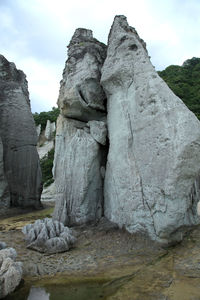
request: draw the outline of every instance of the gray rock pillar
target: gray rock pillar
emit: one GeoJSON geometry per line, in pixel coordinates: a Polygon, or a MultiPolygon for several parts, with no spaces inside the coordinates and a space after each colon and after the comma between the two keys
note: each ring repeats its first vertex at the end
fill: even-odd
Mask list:
{"type": "Polygon", "coordinates": [[[28,206],[40,207],[40,197],[42,188],[41,179],[41,173],[38,154],[36,149],[37,139],[37,134],[33,118],[31,113],[30,106],[29,96],[26,78],[23,72],[16,69],[15,65],[9,62],[0,54],[0,135],[3,143],[5,176],[7,180],[10,193],[10,204],[13,206],[29,207],[28,206]]]}
{"type": "Polygon", "coordinates": [[[199,219],[196,212],[196,208],[199,192],[199,185],[196,180],[200,171],[200,123],[193,113],[189,111],[182,101],[177,97],[173,93],[159,76],[150,62],[144,41],[140,39],[135,29],[129,26],[124,16],[116,16],[109,35],[107,57],[103,66],[101,82],[107,95],[108,111],[107,121],[110,145],[106,169],[104,194],[105,198],[104,207],[106,216],[112,221],[117,223],[120,227],[124,227],[130,232],[148,233],[151,238],[163,243],[167,243],[182,240],[183,227],[199,224],[199,219]]]}
{"type": "Polygon", "coordinates": [[[80,224],[97,220],[101,217],[102,213],[103,192],[102,190],[103,182],[101,174],[101,168],[105,163],[104,151],[105,153],[105,135],[106,133],[104,120],[106,115],[104,103],[106,98],[103,90],[100,84],[101,68],[106,55],[106,46],[93,38],[91,30],[83,29],[77,29],[74,34],[68,48],[68,59],[63,72],[58,103],[61,113],[57,121],[54,166],[54,174],[56,193],[56,204],[53,218],[62,222],[66,225],[80,224]]]}

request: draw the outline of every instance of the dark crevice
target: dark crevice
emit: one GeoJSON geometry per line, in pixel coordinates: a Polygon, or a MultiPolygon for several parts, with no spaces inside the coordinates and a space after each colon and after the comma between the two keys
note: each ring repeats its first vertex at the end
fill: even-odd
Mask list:
{"type": "MultiPolygon", "coordinates": [[[[102,155],[101,162],[101,167],[104,167],[105,169],[105,174],[106,173],[107,157],[108,157],[109,147],[109,140],[107,136],[106,141],[105,147],[101,145],[101,157],[102,155]]],[[[105,175],[104,173],[104,178],[102,175],[102,218],[104,215],[104,187],[105,175]]]]}
{"type": "Polygon", "coordinates": [[[88,103],[81,90],[82,89],[78,89],[79,94],[81,98],[87,105],[88,107],[88,103]]]}

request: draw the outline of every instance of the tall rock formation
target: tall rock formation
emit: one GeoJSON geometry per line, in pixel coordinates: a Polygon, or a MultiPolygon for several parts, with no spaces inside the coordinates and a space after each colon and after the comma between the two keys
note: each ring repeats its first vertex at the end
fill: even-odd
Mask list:
{"type": "Polygon", "coordinates": [[[61,113],[57,121],[56,141],[54,161],[54,175],[56,191],[56,205],[53,218],[62,222],[66,225],[80,224],[99,219],[102,214],[102,203],[103,199],[102,178],[101,170],[105,167],[105,155],[106,150],[104,146],[106,138],[105,111],[105,94],[100,84],[101,68],[105,59],[106,53],[106,46],[94,39],[91,30],[83,29],[78,28],[75,32],[70,42],[68,52],[68,57],[63,74],[58,102],[61,113]]]}
{"type": "MultiPolygon", "coordinates": [[[[36,207],[40,206],[40,196],[42,188],[41,183],[41,173],[38,154],[36,149],[37,139],[37,135],[33,118],[31,113],[27,83],[25,75],[22,71],[17,70],[14,64],[9,62],[0,54],[0,135],[3,146],[4,175],[7,181],[10,194],[10,205],[23,207],[32,206],[36,207]]],[[[2,164],[0,164],[0,168],[2,169],[2,164]]],[[[0,154],[0,162],[2,156],[0,154]]]]}
{"type": "Polygon", "coordinates": [[[198,224],[200,220],[197,215],[196,206],[200,198],[200,123],[194,115],[169,88],[156,72],[149,59],[145,43],[140,38],[134,28],[129,26],[124,16],[116,16],[109,35],[107,56],[105,61],[106,47],[93,38],[91,30],[77,29],[69,45],[69,56],[63,74],[58,102],[61,112],[57,125],[55,158],[54,163],[54,175],[57,192],[57,201],[54,213],[54,218],[68,225],[84,223],[100,218],[102,211],[106,217],[132,233],[146,233],[153,239],[165,244],[176,242],[181,240],[186,227],[198,224]],[[105,108],[104,103],[106,98],[104,92],[107,97],[107,120],[109,144],[108,158],[106,156],[106,144],[105,108]],[[104,185],[104,204],[102,189],[104,185]]]}
{"type": "Polygon", "coordinates": [[[107,57],[103,66],[101,82],[107,95],[107,108],[108,112],[107,121],[110,144],[105,177],[104,188],[105,203],[104,201],[105,216],[130,232],[147,232],[151,238],[165,243],[182,240],[182,228],[193,225],[200,223],[196,211],[196,205],[200,195],[199,175],[200,171],[200,123],[191,111],[190,112],[180,99],[176,97],[156,72],[149,59],[144,41],[140,39],[135,29],[129,26],[124,16],[116,16],[109,35],[107,57]]]}

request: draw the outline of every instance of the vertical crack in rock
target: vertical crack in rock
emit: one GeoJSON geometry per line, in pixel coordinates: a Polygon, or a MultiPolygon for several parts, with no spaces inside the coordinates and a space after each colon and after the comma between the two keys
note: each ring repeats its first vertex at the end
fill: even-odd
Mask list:
{"type": "Polygon", "coordinates": [[[0,207],[9,207],[10,205],[10,196],[9,192],[8,185],[5,175],[4,165],[3,156],[3,146],[2,141],[0,136],[0,207]]]}
{"type": "Polygon", "coordinates": [[[55,181],[56,193],[56,203],[53,218],[62,222],[66,225],[82,224],[91,221],[96,221],[102,216],[103,196],[103,168],[105,168],[105,159],[106,137],[107,133],[106,124],[105,94],[100,84],[101,69],[106,56],[106,46],[93,38],[92,31],[80,28],[75,31],[68,47],[68,59],[66,63],[60,88],[58,103],[61,113],[57,121],[56,141],[53,172],[55,181]]]}
{"type": "Polygon", "coordinates": [[[3,152],[4,176],[7,182],[10,195],[10,205],[14,206],[29,207],[27,206],[40,207],[40,197],[42,188],[41,177],[41,173],[38,154],[36,149],[37,139],[37,135],[33,118],[31,113],[27,81],[25,75],[22,71],[17,70],[14,64],[9,62],[0,54],[0,135],[3,147],[3,152]]]}
{"type": "MultiPolygon", "coordinates": [[[[105,216],[117,223],[120,227],[124,226],[129,232],[147,232],[151,238],[163,243],[168,243],[182,240],[182,228],[200,223],[196,211],[197,195],[192,203],[189,195],[200,168],[200,123],[191,111],[190,112],[180,99],[176,97],[156,72],[149,59],[145,43],[140,38],[134,28],[129,26],[124,16],[116,16],[110,31],[108,42],[107,56],[102,69],[101,83],[107,96],[107,114],[108,135],[110,143],[104,185],[104,206],[105,216]],[[143,202],[147,203],[144,208],[143,202]]],[[[194,199],[194,190],[192,194],[194,199]]]]}

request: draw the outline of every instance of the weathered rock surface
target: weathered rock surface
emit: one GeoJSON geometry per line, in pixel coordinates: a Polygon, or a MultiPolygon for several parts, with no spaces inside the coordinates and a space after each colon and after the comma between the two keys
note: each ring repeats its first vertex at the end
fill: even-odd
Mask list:
{"type": "Polygon", "coordinates": [[[106,123],[102,121],[98,121],[92,120],[94,121],[90,121],[86,124],[88,125],[90,129],[90,133],[95,140],[100,144],[102,145],[106,145],[106,141],[107,133],[106,123]]]}
{"type": "Polygon", "coordinates": [[[61,113],[57,121],[56,141],[54,161],[54,175],[56,191],[56,205],[53,218],[62,222],[67,225],[81,224],[91,221],[98,220],[102,214],[102,205],[103,199],[101,166],[105,164],[105,149],[104,145],[106,140],[105,111],[105,94],[100,84],[101,68],[106,55],[106,46],[93,38],[92,31],[85,29],[77,29],[75,32],[69,45],[68,58],[63,74],[58,102],[61,113]]]}
{"type": "Polygon", "coordinates": [[[4,167],[3,154],[3,145],[0,136],[0,207],[9,207],[10,205],[10,196],[7,181],[5,177],[4,167]]]}
{"type": "Polygon", "coordinates": [[[116,16],[109,35],[107,57],[102,69],[102,77],[101,82],[107,95],[108,111],[107,121],[110,145],[104,185],[105,201],[104,205],[106,217],[115,222],[121,227],[125,227],[130,232],[148,232],[151,238],[164,243],[181,240],[183,227],[198,224],[200,220],[197,216],[196,207],[200,196],[199,179],[198,175],[200,171],[200,123],[191,111],[190,112],[180,99],[176,97],[156,72],[149,59],[145,44],[139,37],[135,29],[129,26],[124,16],[116,16]]]}
{"type": "Polygon", "coordinates": [[[7,180],[10,193],[10,204],[13,206],[20,206],[24,207],[31,206],[37,207],[40,205],[41,183],[41,173],[38,154],[36,149],[37,139],[37,135],[33,118],[31,113],[30,106],[29,96],[26,78],[23,72],[16,69],[15,64],[8,62],[1,54],[0,59],[0,135],[3,143],[5,176],[7,180]]]}
{"type": "Polygon", "coordinates": [[[96,120],[101,120],[105,115],[105,105],[104,107],[105,96],[104,92],[100,84],[101,68],[106,56],[106,46],[93,38],[92,31],[90,30],[80,28],[75,31],[68,47],[68,57],[63,74],[63,78],[61,82],[60,93],[58,101],[58,104],[62,114],[66,117],[76,119],[83,121],[96,120]]]}
{"type": "Polygon", "coordinates": [[[2,299],[10,293],[13,292],[20,282],[22,277],[22,263],[20,262],[16,262],[17,253],[16,253],[15,249],[11,248],[8,248],[0,250],[0,299],[2,299]]]}
{"type": "Polygon", "coordinates": [[[74,243],[76,239],[73,235],[72,230],[65,226],[61,223],[57,221],[53,221],[53,220],[49,218],[45,218],[44,220],[36,220],[34,224],[29,224],[23,227],[22,231],[25,235],[25,238],[27,242],[27,248],[36,250],[40,252],[51,253],[56,253],[63,252],[69,250],[74,243]]]}
{"type": "Polygon", "coordinates": [[[81,224],[91,221],[98,220],[102,214],[102,201],[103,197],[102,184],[102,177],[100,171],[101,166],[103,163],[103,158],[101,150],[101,146],[86,130],[88,129],[85,123],[76,120],[68,119],[60,115],[57,121],[56,143],[54,161],[54,166],[53,170],[55,181],[54,183],[56,188],[56,203],[53,218],[67,225],[81,224]]]}

